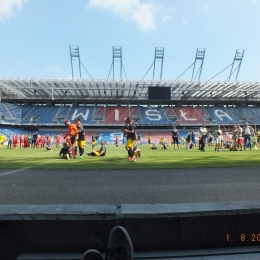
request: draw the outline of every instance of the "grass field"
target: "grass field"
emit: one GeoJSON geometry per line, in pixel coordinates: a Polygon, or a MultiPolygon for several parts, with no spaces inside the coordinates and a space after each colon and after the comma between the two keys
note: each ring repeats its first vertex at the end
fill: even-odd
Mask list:
{"type": "MultiPolygon", "coordinates": [[[[158,146],[158,150],[150,150],[147,145],[139,145],[141,152],[141,157],[135,162],[129,162],[127,159],[127,153],[123,145],[122,145],[117,148],[113,145],[107,145],[107,153],[105,157],[95,157],[85,155],[83,159],[73,159],[68,161],[64,159],[60,159],[58,155],[61,148],[54,148],[53,152],[47,151],[44,149],[21,148],[15,149],[6,149],[6,146],[0,149],[0,169],[19,169],[27,167],[37,169],[71,169],[75,170],[88,169],[132,169],[181,168],[201,168],[224,167],[237,167],[260,166],[260,149],[250,151],[248,148],[246,151],[236,152],[226,150],[219,152],[215,152],[213,147],[206,147],[206,152],[201,152],[197,149],[187,150],[182,145],[180,150],[175,151],[172,146],[168,146],[166,150],[160,150],[160,146],[158,146]]],[[[87,145],[85,148],[85,152],[91,152],[91,146],[87,145]]]]}

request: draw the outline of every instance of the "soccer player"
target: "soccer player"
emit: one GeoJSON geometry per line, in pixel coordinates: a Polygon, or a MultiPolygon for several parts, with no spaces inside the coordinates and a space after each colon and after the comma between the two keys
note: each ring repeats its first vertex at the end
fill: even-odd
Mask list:
{"type": "Polygon", "coordinates": [[[118,144],[119,140],[118,135],[116,135],[115,140],[115,146],[118,147],[118,144]]]}
{"type": "Polygon", "coordinates": [[[257,143],[258,145],[257,141],[257,137],[255,133],[252,137],[253,148],[256,149],[257,149],[257,143]]]}
{"type": "Polygon", "coordinates": [[[28,137],[29,136],[25,134],[24,137],[24,148],[29,148],[28,137]]]}
{"type": "Polygon", "coordinates": [[[40,136],[39,140],[39,144],[40,148],[44,148],[45,144],[45,139],[43,135],[41,136],[40,136]]]}
{"type": "Polygon", "coordinates": [[[0,148],[2,148],[4,143],[4,141],[5,139],[3,134],[1,132],[0,137],[0,148]]]}
{"type": "Polygon", "coordinates": [[[151,143],[151,135],[152,134],[148,133],[148,145],[152,144],[151,143]]]}
{"type": "Polygon", "coordinates": [[[78,130],[75,124],[71,124],[69,120],[65,120],[65,122],[64,122],[68,129],[68,133],[64,136],[64,138],[69,145],[72,149],[72,155],[75,159],[76,157],[74,147],[77,135],[78,135],[78,130]]]}
{"type": "Polygon", "coordinates": [[[52,145],[51,144],[47,144],[46,146],[46,150],[49,151],[53,151],[52,145]]]}
{"type": "Polygon", "coordinates": [[[127,137],[126,147],[125,145],[125,147],[128,152],[129,161],[131,161],[131,162],[136,160],[136,156],[134,154],[133,150],[135,137],[136,135],[135,130],[136,132],[135,126],[132,124],[133,122],[131,118],[129,116],[125,118],[125,126],[122,130],[127,137]]]}
{"type": "Polygon", "coordinates": [[[59,148],[60,146],[61,140],[61,136],[59,135],[56,136],[56,142],[55,140],[56,146],[56,148],[59,148]]]}
{"type": "Polygon", "coordinates": [[[14,134],[13,137],[13,148],[18,148],[18,134],[14,134]]]}
{"type": "Polygon", "coordinates": [[[20,137],[20,148],[24,148],[24,134],[21,134],[20,137]]]}
{"type": "Polygon", "coordinates": [[[99,151],[93,151],[90,153],[85,153],[89,156],[105,156],[106,152],[106,148],[105,145],[106,143],[103,139],[101,142],[101,147],[99,151]]]}
{"type": "MultiPolygon", "coordinates": [[[[85,139],[85,134],[84,129],[82,125],[81,121],[78,117],[75,121],[78,132],[78,138],[76,142],[76,149],[78,146],[79,150],[79,159],[83,158],[84,156],[85,139]]],[[[77,152],[74,153],[77,154],[77,152]]]]}
{"type": "Polygon", "coordinates": [[[160,143],[162,146],[161,150],[166,150],[166,142],[165,137],[161,137],[163,138],[160,138],[160,143]]]}
{"type": "Polygon", "coordinates": [[[62,158],[67,158],[65,159],[70,160],[72,156],[72,148],[68,145],[69,144],[65,142],[63,145],[63,147],[60,151],[59,156],[62,158]]]}
{"type": "Polygon", "coordinates": [[[48,133],[45,137],[46,139],[46,146],[50,145],[51,143],[51,139],[48,133]]]}
{"type": "Polygon", "coordinates": [[[97,142],[96,139],[95,133],[92,133],[91,140],[92,146],[92,150],[95,150],[97,142]]]}
{"type": "Polygon", "coordinates": [[[157,150],[157,148],[155,144],[153,143],[152,142],[149,146],[149,148],[153,150],[157,150]]]}
{"type": "Polygon", "coordinates": [[[38,136],[35,142],[36,149],[37,148],[39,148],[39,143],[40,137],[38,136]]]}

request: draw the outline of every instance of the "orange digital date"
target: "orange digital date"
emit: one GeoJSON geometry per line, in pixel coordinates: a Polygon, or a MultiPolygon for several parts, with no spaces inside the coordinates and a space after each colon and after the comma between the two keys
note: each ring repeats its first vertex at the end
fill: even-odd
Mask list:
{"type": "Polygon", "coordinates": [[[252,234],[246,234],[248,235],[241,233],[243,234],[237,235],[239,236],[235,238],[230,236],[230,234],[226,234],[226,241],[229,242],[233,242],[235,239],[236,243],[237,241],[246,242],[260,242],[260,233],[256,234],[258,233],[252,234]]]}

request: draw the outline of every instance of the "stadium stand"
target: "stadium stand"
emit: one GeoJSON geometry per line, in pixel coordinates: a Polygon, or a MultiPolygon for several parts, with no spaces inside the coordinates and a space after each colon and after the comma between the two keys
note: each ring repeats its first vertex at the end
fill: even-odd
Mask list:
{"type": "Polygon", "coordinates": [[[24,105],[22,106],[21,107],[21,121],[22,123],[27,121],[28,122],[30,117],[29,116],[29,115],[35,107],[35,105],[24,105]]]}
{"type": "Polygon", "coordinates": [[[2,105],[6,107],[6,109],[11,117],[12,118],[20,118],[21,108],[16,105],[8,103],[5,103],[2,105]]]}
{"type": "Polygon", "coordinates": [[[142,119],[138,121],[138,124],[151,125],[169,125],[173,123],[172,119],[171,121],[167,119],[167,115],[165,114],[165,110],[161,107],[152,107],[154,108],[146,107],[140,107],[140,108],[142,119]]]}
{"type": "Polygon", "coordinates": [[[22,123],[27,124],[32,124],[36,123],[41,124],[51,124],[54,119],[57,112],[59,108],[58,106],[34,106],[32,110],[28,110],[30,111],[25,115],[22,112],[22,123]]]}
{"type": "Polygon", "coordinates": [[[168,126],[174,124],[186,126],[197,126],[203,123],[210,126],[219,125],[226,125],[243,124],[247,121],[251,124],[260,124],[260,108],[256,107],[238,107],[210,106],[201,107],[183,106],[176,106],[172,107],[168,106],[156,107],[132,106],[114,106],[94,105],[84,106],[72,105],[68,106],[64,105],[19,105],[4,103],[0,103],[0,120],[2,124],[33,125],[58,125],[63,126],[63,120],[68,119],[71,121],[79,117],[82,121],[83,125],[94,126],[115,126],[124,125],[124,117],[131,116],[136,123],[141,126],[168,126]]]}
{"type": "Polygon", "coordinates": [[[62,105],[62,107],[61,105],[54,118],[54,120],[56,120],[58,122],[62,122],[66,119],[69,112],[71,108],[71,106],[66,106],[62,105]]]}
{"type": "Polygon", "coordinates": [[[103,120],[99,121],[99,124],[111,124],[120,125],[124,124],[124,120],[129,114],[128,107],[126,106],[107,106],[105,110],[105,120],[103,120]]]}
{"type": "Polygon", "coordinates": [[[202,107],[197,106],[195,107],[194,108],[202,118],[205,124],[209,124],[210,122],[211,117],[206,110],[202,107]]]}
{"type": "Polygon", "coordinates": [[[95,108],[94,115],[94,119],[92,120],[104,120],[105,107],[103,106],[96,106],[95,108]]]}
{"type": "Polygon", "coordinates": [[[129,114],[135,121],[140,119],[140,114],[139,107],[137,106],[133,106],[129,107],[129,114]]]}
{"type": "Polygon", "coordinates": [[[73,122],[76,118],[80,118],[83,124],[87,125],[91,124],[95,124],[97,123],[96,120],[93,120],[94,111],[95,107],[93,106],[72,106],[66,116],[66,119],[68,119],[73,122]]]}
{"type": "Polygon", "coordinates": [[[7,103],[0,103],[0,120],[6,123],[16,123],[16,124],[20,123],[21,113],[21,108],[18,106],[13,104],[7,103]]]}
{"type": "Polygon", "coordinates": [[[241,120],[241,123],[245,120],[244,115],[237,109],[239,108],[232,107],[228,107],[229,111],[239,120],[241,120]]]}
{"type": "Polygon", "coordinates": [[[184,124],[182,125],[192,124],[197,125],[199,124],[201,125],[204,121],[201,116],[197,111],[197,110],[192,107],[185,107],[177,106],[173,108],[179,119],[175,122],[178,124],[184,124]]]}
{"type": "Polygon", "coordinates": [[[164,108],[167,114],[168,118],[169,119],[176,120],[177,118],[177,116],[174,111],[172,107],[168,106],[164,107],[164,108]]]}
{"type": "Polygon", "coordinates": [[[247,121],[248,123],[253,124],[255,123],[258,124],[260,123],[260,110],[259,108],[247,107],[237,107],[238,111],[244,116],[244,118],[243,122],[247,121]]]}
{"type": "Polygon", "coordinates": [[[233,115],[227,108],[223,107],[205,107],[205,108],[211,116],[212,118],[212,123],[221,125],[226,124],[236,124],[240,123],[240,120],[233,115]]]}

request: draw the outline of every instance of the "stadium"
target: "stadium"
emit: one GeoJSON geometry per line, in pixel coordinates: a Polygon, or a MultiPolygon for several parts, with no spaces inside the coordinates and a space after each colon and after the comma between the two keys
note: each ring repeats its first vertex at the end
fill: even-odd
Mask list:
{"type": "Polygon", "coordinates": [[[0,133],[7,137],[9,132],[19,134],[28,133],[32,134],[37,130],[40,135],[51,135],[53,145],[56,135],[66,135],[65,119],[72,122],[79,117],[85,130],[86,149],[90,149],[91,137],[94,132],[99,145],[102,139],[107,142],[108,155],[103,159],[85,158],[64,163],[58,157],[58,149],[52,154],[45,151],[1,150],[1,166],[0,177],[6,177],[2,185],[8,183],[9,187],[23,186],[21,190],[8,191],[4,198],[6,204],[1,207],[2,239],[7,249],[1,255],[10,259],[80,259],[80,255],[75,253],[83,251],[86,246],[93,246],[104,252],[106,238],[113,225],[121,225],[127,228],[133,240],[137,245],[135,259],[171,259],[187,257],[218,255],[220,260],[224,254],[248,256],[252,253],[260,254],[259,210],[257,176],[259,164],[258,149],[235,154],[225,150],[220,155],[214,152],[214,147],[205,148],[208,153],[200,153],[196,148],[190,153],[183,147],[173,155],[174,151],[170,144],[167,150],[152,154],[147,145],[149,132],[152,136],[153,142],[159,145],[161,138],[171,139],[172,126],[176,125],[184,141],[190,131],[197,132],[204,123],[211,134],[220,126],[224,134],[224,142],[230,141],[234,125],[244,126],[247,121],[257,134],[260,123],[259,97],[260,83],[237,81],[245,50],[237,50],[233,62],[229,65],[230,75],[226,81],[200,80],[203,67],[205,49],[197,49],[194,63],[176,79],[163,80],[163,48],[155,48],[154,62],[147,72],[153,67],[153,76],[156,69],[156,64],[160,63],[160,79],[151,79],[129,80],[122,77],[123,68],[121,47],[113,47],[113,59],[109,74],[113,71],[113,77],[102,80],[86,79],[81,78],[81,64],[78,46],[70,46],[72,79],[38,79],[32,78],[22,79],[0,78],[1,101],[0,106],[0,133]],[[124,147],[125,140],[121,130],[128,115],[133,119],[137,128],[138,138],[137,142],[142,151],[142,156],[134,163],[127,162],[124,147]],[[244,174],[247,165],[252,173],[249,185],[245,189],[238,186],[245,181],[244,174]],[[114,77],[114,62],[120,61],[119,80],[114,77]],[[183,80],[179,78],[191,68],[192,75],[190,80],[183,80]],[[208,186],[208,193],[200,190],[201,181],[208,186]],[[121,145],[117,151],[114,145],[117,134],[121,145]],[[73,76],[78,68],[80,77],[73,76]],[[114,190],[123,196],[115,196],[114,190]],[[88,231],[79,235],[80,231],[84,229],[88,231]],[[178,187],[173,191],[170,185],[178,187]],[[10,249],[15,244],[16,250],[10,249]],[[168,194],[163,190],[166,186],[168,194]],[[162,199],[159,194],[165,195],[162,199]],[[115,187],[117,183],[120,190],[115,187]],[[86,186],[89,191],[85,193],[86,186]]]}
{"type": "Polygon", "coordinates": [[[50,131],[54,135],[62,131],[65,119],[73,120],[78,117],[82,120],[83,125],[89,130],[86,139],[89,143],[91,134],[94,131],[107,142],[113,142],[109,137],[113,129],[119,129],[124,123],[124,118],[128,116],[132,117],[137,125],[141,139],[147,140],[147,134],[155,129],[155,143],[162,134],[176,124],[185,137],[188,133],[187,129],[196,129],[204,123],[209,128],[213,129],[218,125],[222,126],[225,132],[232,132],[232,126],[239,124],[243,125],[247,122],[254,126],[255,132],[260,123],[259,98],[260,82],[241,82],[237,80],[243,58],[244,50],[237,50],[233,62],[226,68],[231,67],[230,74],[227,81],[200,81],[205,53],[205,49],[197,49],[195,61],[188,69],[193,67],[192,80],[182,80],[162,80],[164,52],[162,48],[155,48],[154,62],[147,72],[153,67],[153,78],[156,68],[156,62],[161,64],[160,73],[160,79],[144,80],[122,80],[122,73],[124,69],[122,61],[122,47],[113,47],[113,59],[109,74],[113,71],[113,78],[105,80],[87,80],[81,79],[81,65],[85,68],[80,59],[79,46],[70,46],[72,79],[0,79],[1,93],[0,116],[1,116],[2,132],[7,134],[3,127],[12,125],[30,130],[50,131]],[[114,79],[116,61],[120,61],[120,79],[114,79]],[[75,62],[78,62],[80,79],[74,78],[75,70],[75,62]]]}

